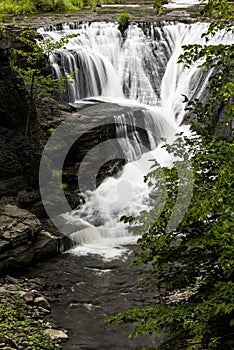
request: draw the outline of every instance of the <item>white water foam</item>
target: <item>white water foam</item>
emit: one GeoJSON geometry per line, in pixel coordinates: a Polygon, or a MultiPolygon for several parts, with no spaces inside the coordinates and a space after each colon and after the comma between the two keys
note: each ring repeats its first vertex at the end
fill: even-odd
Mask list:
{"type": "MultiPolygon", "coordinates": [[[[205,42],[199,38],[208,25],[203,23],[189,24],[165,24],[160,28],[153,28],[144,32],[140,27],[134,24],[130,26],[126,34],[126,39],[124,43],[115,23],[93,23],[89,25],[85,24],[74,30],[72,25],[64,25],[62,31],[40,32],[45,36],[49,35],[55,39],[59,39],[64,33],[69,34],[79,33],[79,37],[71,39],[64,49],[58,50],[51,56],[51,63],[58,77],[75,71],[75,80],[70,86],[70,102],[78,102],[81,98],[94,97],[103,101],[109,101],[128,106],[138,106],[143,103],[142,108],[146,110],[145,114],[147,130],[157,129],[158,137],[165,136],[169,141],[174,138],[174,134],[184,128],[178,126],[182,121],[184,113],[183,94],[189,97],[200,97],[207,85],[209,75],[204,75],[197,64],[188,69],[182,64],[177,63],[183,45],[205,42]],[[84,82],[86,87],[82,92],[79,86],[84,82]],[[82,72],[82,67],[85,71],[81,82],[82,72]],[[152,114],[155,118],[152,127],[152,114]],[[124,98],[123,89],[128,98],[124,98]],[[88,82],[84,79],[88,75],[88,82]]],[[[72,233],[71,238],[78,244],[69,252],[76,255],[97,254],[106,259],[111,259],[121,256],[126,250],[125,245],[135,243],[137,238],[127,231],[126,225],[119,220],[122,215],[137,215],[142,211],[151,209],[150,190],[144,181],[144,177],[149,171],[152,164],[149,159],[156,159],[162,165],[171,166],[173,159],[161,146],[142,155],[140,159],[134,160],[141,153],[140,144],[139,147],[130,151],[129,159],[131,162],[125,165],[120,176],[116,178],[112,177],[108,178],[94,191],[85,193],[86,203],[79,209],[63,215],[67,221],[79,223],[81,230],[72,233]]],[[[126,136],[125,140],[121,140],[123,148],[130,148],[122,116],[115,116],[126,136]]],[[[212,39],[213,43],[224,42],[224,33],[220,32],[212,39]]],[[[150,140],[152,149],[155,145],[153,136],[150,140]]],[[[233,40],[226,35],[225,42],[233,40]]],[[[177,5],[182,2],[176,1],[177,5]]]]}
{"type": "Polygon", "coordinates": [[[151,209],[149,201],[150,190],[148,186],[144,181],[144,176],[148,173],[153,162],[148,160],[156,159],[162,166],[170,166],[173,160],[171,155],[168,155],[165,149],[160,146],[158,148],[142,155],[140,159],[129,163],[124,166],[121,176],[117,178],[112,177],[108,178],[94,191],[86,193],[86,203],[79,209],[63,215],[70,223],[79,222],[86,223],[86,227],[72,234],[71,237],[78,245],[70,251],[73,254],[81,255],[92,254],[98,254],[107,260],[119,257],[127,252],[126,245],[135,243],[139,237],[131,234],[127,229],[126,224],[120,222],[120,218],[124,215],[137,215],[142,211],[151,209]]]}

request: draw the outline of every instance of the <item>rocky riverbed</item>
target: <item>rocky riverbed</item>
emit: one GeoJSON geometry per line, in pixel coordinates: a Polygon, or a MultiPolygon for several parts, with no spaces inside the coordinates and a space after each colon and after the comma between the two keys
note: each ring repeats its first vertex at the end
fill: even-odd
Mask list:
{"type": "Polygon", "coordinates": [[[57,344],[56,349],[62,349],[60,342],[68,339],[68,337],[66,329],[58,329],[55,322],[51,319],[50,322],[45,321],[45,316],[51,313],[51,302],[54,301],[46,296],[44,291],[45,287],[41,282],[36,279],[31,279],[19,277],[16,278],[6,275],[6,277],[0,279],[0,334],[0,349],[5,350],[21,350],[28,349],[37,338],[46,339],[47,337],[51,344],[57,344]]]}
{"type": "Polygon", "coordinates": [[[146,276],[138,275],[134,269],[129,266],[133,258],[132,253],[133,247],[129,247],[128,252],[120,258],[109,261],[105,261],[101,258],[95,255],[75,256],[69,253],[63,254],[45,263],[38,264],[24,273],[24,278],[34,279],[46,287],[45,291],[49,300],[54,300],[51,304],[51,314],[45,317],[47,321],[55,320],[59,327],[67,329],[69,338],[61,347],[65,350],[76,350],[80,349],[93,350],[125,350],[132,349],[139,350],[146,346],[155,348],[166,335],[159,335],[151,337],[147,335],[129,339],[128,336],[133,329],[133,325],[125,324],[114,326],[105,323],[106,317],[118,312],[131,308],[149,306],[152,302],[157,303],[161,300],[156,287],[150,287],[144,288],[142,284],[147,278],[146,276]]]}

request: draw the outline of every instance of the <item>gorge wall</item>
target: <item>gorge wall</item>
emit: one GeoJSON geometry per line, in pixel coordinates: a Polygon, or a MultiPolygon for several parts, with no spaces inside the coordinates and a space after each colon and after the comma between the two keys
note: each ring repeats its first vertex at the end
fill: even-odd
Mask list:
{"type": "MultiPolygon", "coordinates": [[[[92,93],[87,96],[92,99],[84,103],[73,103],[66,105],[57,102],[51,98],[36,99],[33,104],[28,138],[25,134],[26,122],[29,109],[29,98],[23,81],[19,79],[10,64],[10,52],[12,48],[28,50],[17,38],[22,29],[14,26],[7,26],[0,31],[1,38],[0,45],[0,116],[0,142],[1,152],[0,163],[1,171],[0,175],[1,217],[0,235],[2,250],[4,254],[2,261],[2,271],[16,263],[8,264],[9,257],[12,253],[17,259],[28,263],[32,260],[44,258],[62,251],[70,246],[70,242],[59,233],[48,220],[40,196],[38,175],[41,156],[45,145],[51,134],[61,123],[71,117],[78,121],[78,127],[80,131],[84,131],[82,137],[71,148],[66,158],[63,169],[63,181],[66,186],[65,194],[72,209],[77,207],[82,201],[77,184],[77,171],[86,154],[99,143],[116,137],[116,121],[115,116],[123,115],[126,119],[132,114],[138,121],[140,127],[137,131],[139,136],[138,142],[148,147],[150,142],[143,121],[144,107],[138,105],[129,107],[112,102],[101,102],[91,98],[92,93]],[[28,237],[27,248],[17,249],[18,254],[10,250],[15,246],[14,240],[21,242],[18,238],[18,222],[23,223],[25,213],[18,211],[17,206],[34,214],[42,221],[42,226],[33,233],[34,239],[26,223],[25,231],[30,233],[23,236],[25,245],[25,237],[28,237]],[[51,250],[44,255],[28,253],[28,249],[33,249],[37,236],[41,238],[43,230],[52,234],[51,250]],[[10,203],[19,216],[12,226],[8,224],[14,216],[4,214],[10,203]],[[97,126],[99,119],[102,125],[97,126]],[[53,244],[54,238],[58,243],[53,244]]],[[[178,48],[176,40],[184,35],[186,25],[177,25],[175,32],[172,25],[163,24],[155,28],[152,23],[146,24],[141,23],[132,27],[125,39],[129,40],[128,45],[124,46],[117,34],[116,49],[112,54],[115,60],[116,52],[125,54],[124,63],[123,89],[127,96],[136,99],[145,96],[142,102],[156,104],[156,101],[162,102],[160,87],[168,62],[178,48]],[[133,65],[136,56],[140,56],[144,64],[133,65]],[[145,88],[145,80],[151,88],[151,94],[143,93],[145,88]],[[140,51],[133,51],[140,46],[140,51]],[[152,62],[148,59],[152,54],[152,62]],[[152,69],[154,74],[152,79],[151,73],[152,69]],[[145,54],[145,46],[148,50],[145,54]],[[149,54],[150,50],[154,52],[149,54]]],[[[181,103],[174,93],[174,88],[182,75],[180,69],[171,77],[169,73],[174,74],[173,67],[167,73],[168,80],[164,87],[164,103],[168,109],[170,102],[176,117],[182,112],[181,103]]],[[[118,156],[119,151],[113,147],[113,160],[103,165],[97,174],[96,185],[100,184],[106,176],[116,174],[127,160],[118,156]]],[[[198,94],[202,95],[201,90],[206,80],[194,67],[193,74],[185,83],[190,87],[194,87],[192,98],[198,94]]],[[[67,64],[59,69],[66,70],[70,61],[81,64],[74,49],[69,55],[64,51],[56,55],[54,63],[67,59],[67,64]]],[[[47,30],[55,33],[59,27],[64,31],[77,28],[73,22],[70,27],[66,24],[47,30]]],[[[99,62],[106,80],[107,74],[106,61],[102,58],[99,62]]],[[[99,74],[95,66],[96,58],[90,54],[89,59],[95,69],[95,77],[99,74]]],[[[108,72],[109,86],[118,74],[113,75],[113,70],[108,72]]],[[[96,39],[96,30],[102,40],[102,28],[94,27],[94,36],[96,39]]],[[[55,150],[58,154],[63,150],[64,144],[58,144],[55,150]]],[[[72,94],[74,100],[79,99],[79,94],[72,94]]],[[[88,179],[90,168],[87,163],[86,170],[88,179]]],[[[130,134],[134,131],[130,128],[126,131],[130,134]]],[[[100,157],[95,152],[93,157],[100,157]]],[[[177,62],[176,54],[173,62],[177,62]]],[[[79,50],[80,42],[76,43],[79,50]]],[[[83,39],[88,37],[83,33],[83,39]]],[[[104,89],[97,89],[99,93],[104,89]]],[[[83,72],[83,81],[86,73],[83,72]]],[[[57,207],[61,205],[58,200],[57,207]]],[[[78,67],[78,78],[80,77],[78,67]]],[[[180,90],[177,95],[181,94],[180,90]]]]}
{"type": "MultiPolygon", "coordinates": [[[[26,49],[18,39],[19,34],[23,28],[12,26],[8,26],[1,31],[0,50],[0,145],[1,150],[0,165],[0,214],[0,273],[22,268],[32,262],[51,257],[69,248],[71,243],[67,237],[63,237],[50,223],[46,216],[41,200],[39,188],[39,168],[41,155],[44,147],[51,134],[49,130],[54,129],[72,115],[79,120],[80,128],[88,129],[89,133],[84,133],[82,140],[76,143],[69,153],[64,168],[64,181],[67,185],[66,195],[71,208],[75,208],[80,202],[76,173],[80,163],[88,151],[98,142],[114,137],[116,132],[114,116],[132,111],[141,119],[141,112],[139,108],[123,107],[117,104],[95,102],[91,105],[89,104],[74,108],[61,104],[50,98],[38,99],[34,102],[28,137],[25,136],[26,121],[29,108],[29,98],[23,81],[19,79],[10,64],[10,52],[12,48],[21,49],[26,49]],[[108,119],[108,123],[96,128],[98,118],[102,120],[108,119]],[[89,121],[93,119],[94,129],[89,121]],[[111,118],[114,123],[109,123],[111,118]]],[[[97,182],[99,183],[108,175],[115,174],[124,163],[125,159],[117,159],[105,165],[100,170],[97,182]]],[[[141,133],[143,142],[148,143],[144,130],[141,133]]]]}
{"type": "MultiPolygon", "coordinates": [[[[38,175],[40,158],[43,147],[43,126],[40,124],[38,116],[43,113],[38,110],[34,104],[33,109],[32,118],[30,122],[30,137],[25,138],[25,133],[26,121],[29,110],[29,98],[23,81],[20,79],[12,68],[10,62],[10,53],[12,49],[25,49],[24,45],[18,40],[18,35],[22,29],[14,26],[6,26],[1,28],[0,35],[0,121],[0,147],[1,151],[0,164],[0,211],[1,215],[0,220],[0,273],[19,269],[33,261],[37,261],[55,254],[63,249],[58,243],[60,239],[52,234],[43,230],[42,225],[35,215],[31,214],[27,209],[31,210],[40,216],[43,209],[40,202],[40,197],[38,181],[38,175]]],[[[54,119],[52,108],[47,108],[46,114],[54,119]]],[[[50,103],[46,107],[53,107],[58,113],[59,110],[54,103],[50,103]]],[[[41,109],[43,112],[43,103],[41,109]]]]}

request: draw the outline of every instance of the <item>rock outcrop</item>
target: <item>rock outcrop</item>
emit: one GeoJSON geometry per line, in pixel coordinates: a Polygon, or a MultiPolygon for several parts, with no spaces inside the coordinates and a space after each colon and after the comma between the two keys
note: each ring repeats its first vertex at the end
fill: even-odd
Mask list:
{"type": "MultiPolygon", "coordinates": [[[[11,49],[24,49],[25,45],[17,39],[22,28],[12,26],[6,26],[1,28],[0,33],[0,117],[0,146],[1,150],[0,165],[1,170],[0,179],[0,196],[15,196],[18,191],[38,189],[37,173],[40,156],[40,144],[39,140],[35,138],[33,143],[25,138],[25,130],[27,117],[29,109],[29,98],[23,81],[12,68],[10,61],[11,53],[11,49]]],[[[32,125],[38,124],[37,122],[35,106],[34,105],[32,116],[32,125]]]]}
{"type": "Polygon", "coordinates": [[[16,206],[7,204],[0,209],[0,273],[2,274],[10,270],[19,270],[33,262],[40,261],[49,257],[53,257],[64,249],[64,243],[62,239],[44,230],[41,223],[35,215],[24,209],[21,209],[16,206]]]}
{"type": "Polygon", "coordinates": [[[29,101],[27,91],[22,80],[19,78],[11,67],[10,62],[10,53],[12,49],[22,49],[25,45],[19,42],[18,37],[19,34],[22,29],[18,27],[12,26],[1,27],[0,34],[0,106],[0,113],[1,117],[0,122],[0,126],[10,129],[19,131],[23,131],[25,128],[26,121],[29,105],[29,101]]]}

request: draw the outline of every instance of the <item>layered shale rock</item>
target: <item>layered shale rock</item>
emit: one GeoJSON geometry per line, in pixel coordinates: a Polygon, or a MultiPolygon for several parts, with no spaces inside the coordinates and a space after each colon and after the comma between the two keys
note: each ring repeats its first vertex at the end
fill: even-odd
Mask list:
{"type": "Polygon", "coordinates": [[[17,270],[31,263],[53,256],[58,253],[59,253],[62,248],[62,243],[60,238],[44,230],[41,223],[36,216],[32,214],[27,210],[21,209],[16,206],[7,204],[0,209],[1,214],[0,219],[0,273],[3,273],[9,270],[17,270]]]}

